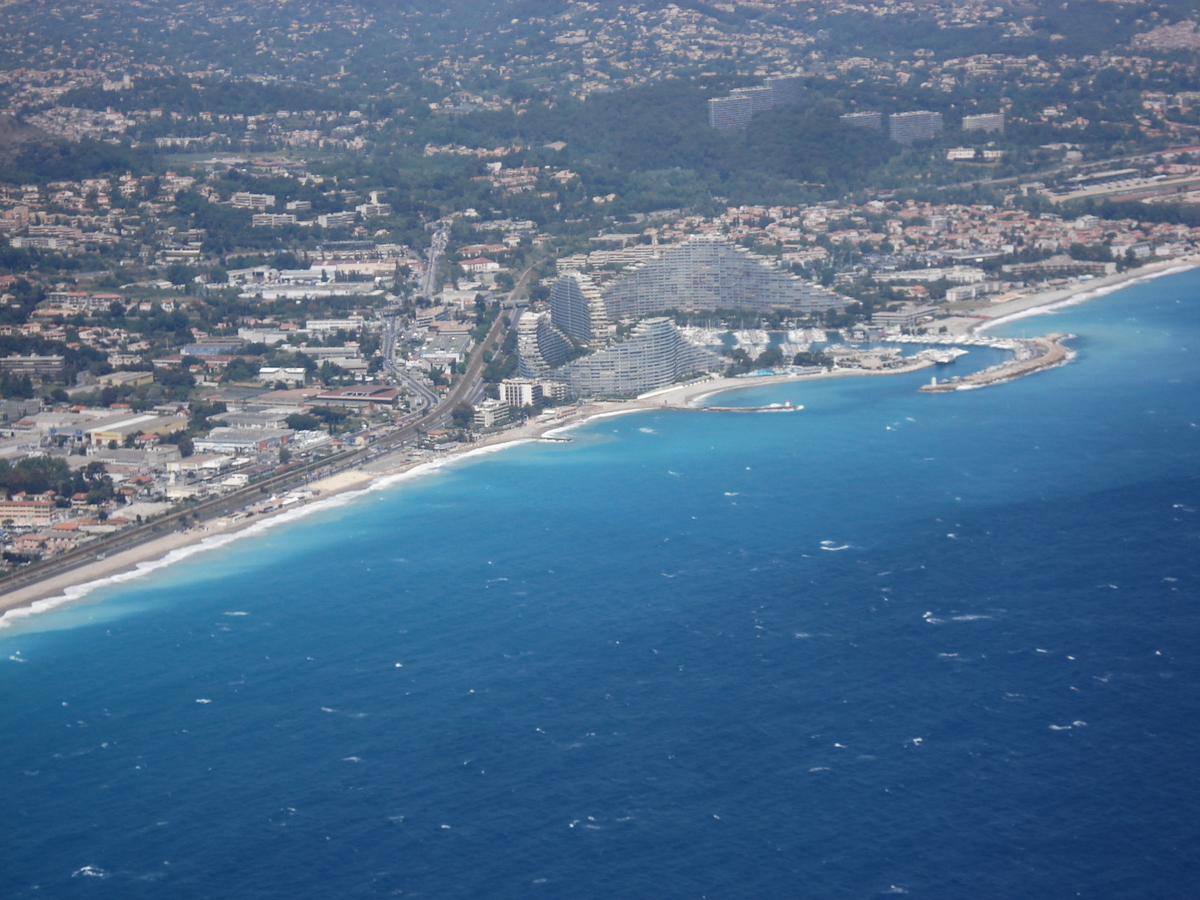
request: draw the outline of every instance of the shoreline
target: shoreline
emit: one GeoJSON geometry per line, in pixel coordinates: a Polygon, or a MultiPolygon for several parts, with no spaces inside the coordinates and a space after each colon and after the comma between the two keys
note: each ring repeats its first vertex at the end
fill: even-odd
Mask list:
{"type": "MultiPolygon", "coordinates": [[[[557,435],[598,419],[656,409],[704,409],[700,404],[713,396],[735,390],[796,382],[851,376],[905,374],[935,365],[932,361],[926,360],[888,370],[847,370],[741,378],[715,378],[653,391],[631,400],[589,401],[551,416],[491,436],[440,457],[420,460],[394,460],[390,467],[380,468],[390,457],[374,460],[369,467],[343,472],[307,486],[321,492],[315,499],[279,508],[267,514],[222,524],[213,523],[170,533],[0,595],[0,634],[23,620],[66,605],[82,602],[91,594],[106,587],[139,578],[200,553],[216,550],[234,541],[354,500],[357,496],[436,471],[449,464],[516,445],[543,440],[565,440],[557,435]]],[[[969,335],[1007,323],[1095,299],[1141,281],[1147,281],[1200,266],[1200,257],[1185,257],[1052,291],[1039,292],[1001,304],[976,306],[998,314],[981,319],[971,312],[958,315],[951,334],[969,335]]],[[[1012,378],[1047,367],[1043,365],[1012,373],[1012,378]]]]}
{"type": "Polygon", "coordinates": [[[970,313],[961,313],[947,321],[956,326],[950,333],[976,334],[1015,321],[1049,313],[1056,310],[1092,300],[1143,281],[1148,281],[1200,267],[1200,256],[1188,256],[1151,263],[1137,269],[1073,284],[1066,287],[1038,292],[1001,303],[980,303],[972,307],[970,313]],[[986,311],[991,315],[981,316],[986,311]]]}

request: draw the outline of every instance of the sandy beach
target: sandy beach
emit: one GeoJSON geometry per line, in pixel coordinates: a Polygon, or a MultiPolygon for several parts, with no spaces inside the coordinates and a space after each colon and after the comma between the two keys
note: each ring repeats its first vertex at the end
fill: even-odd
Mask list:
{"type": "MultiPolygon", "coordinates": [[[[206,552],[241,538],[247,530],[259,531],[327,506],[330,499],[369,488],[373,483],[424,468],[431,472],[455,460],[507,445],[542,439],[563,440],[563,433],[597,417],[649,409],[694,408],[716,394],[733,390],[823,378],[900,374],[934,365],[926,360],[902,367],[875,371],[847,370],[797,375],[780,375],[749,378],[712,378],[650,392],[635,399],[622,401],[593,401],[553,411],[534,420],[434,458],[412,461],[405,450],[373,461],[366,467],[342,472],[306,487],[321,493],[313,500],[223,525],[214,521],[165,535],[0,595],[0,628],[8,627],[31,615],[69,603],[81,602],[96,589],[140,576],[200,552],[206,552]]],[[[1062,289],[1032,294],[999,304],[980,304],[975,311],[945,321],[951,334],[971,334],[1001,323],[1099,297],[1136,281],[1159,277],[1200,265],[1200,258],[1186,258],[1153,263],[1133,271],[1078,283],[1062,289]]]]}

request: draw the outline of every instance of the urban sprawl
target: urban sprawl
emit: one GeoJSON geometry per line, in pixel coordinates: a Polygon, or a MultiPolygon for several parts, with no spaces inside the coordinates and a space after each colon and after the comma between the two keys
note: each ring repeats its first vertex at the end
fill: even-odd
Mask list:
{"type": "Polygon", "coordinates": [[[1200,247],[1200,26],[1169,4],[967,4],[798,5],[765,1],[656,6],[568,2],[529,3],[545,14],[506,18],[499,3],[375,12],[356,6],[87,3],[67,14],[41,2],[0,7],[9,45],[0,55],[0,469],[0,536],[5,574],[131,534],[265,511],[304,500],[323,476],[390,452],[420,461],[592,398],[627,398],[701,378],[904,367],[904,344],[962,338],[997,305],[1195,254],[1200,247]]]}

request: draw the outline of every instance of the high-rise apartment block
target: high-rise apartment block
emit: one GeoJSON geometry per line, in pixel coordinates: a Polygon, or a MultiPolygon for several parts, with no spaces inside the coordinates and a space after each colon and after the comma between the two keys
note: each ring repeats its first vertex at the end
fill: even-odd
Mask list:
{"type": "Polygon", "coordinates": [[[750,98],[752,112],[760,112],[771,108],[773,104],[773,92],[768,86],[757,86],[755,87],[746,87],[733,89],[730,93],[729,97],[742,96],[750,98]]]}
{"type": "Polygon", "coordinates": [[[717,354],[689,343],[675,327],[671,319],[663,317],[644,320],[635,325],[627,338],[605,349],[563,366],[554,372],[554,378],[565,381],[571,393],[577,395],[605,395],[638,393],[669,385],[684,376],[723,369],[725,363],[717,354]]]}
{"type": "Polygon", "coordinates": [[[1005,124],[1004,111],[996,113],[971,115],[963,117],[962,126],[964,131],[977,131],[1003,133],[1005,124]]]}
{"type": "Polygon", "coordinates": [[[502,400],[510,406],[522,407],[535,405],[542,400],[544,395],[541,383],[532,379],[509,379],[502,381],[499,388],[502,400]]]}
{"type": "Polygon", "coordinates": [[[853,126],[873,129],[878,130],[882,130],[882,114],[877,111],[860,111],[842,115],[838,118],[842,123],[853,126]]]}
{"type": "MultiPolygon", "coordinates": [[[[519,375],[525,380],[565,382],[573,395],[631,394],[664,386],[687,374],[720,369],[724,364],[718,356],[687,341],[669,318],[649,318],[669,310],[694,311],[741,310],[769,313],[779,310],[802,315],[844,308],[847,299],[819,285],[807,282],[717,235],[697,235],[682,243],[662,248],[661,254],[628,269],[623,276],[598,291],[586,274],[567,272],[551,288],[551,313],[523,313],[518,323],[519,375]],[[607,323],[619,320],[639,320],[625,339],[612,342],[607,323]],[[572,341],[600,349],[566,364],[572,341]]],[[[525,400],[524,388],[513,387],[510,401],[525,400]]]]}
{"type": "Polygon", "coordinates": [[[718,129],[743,128],[748,125],[753,114],[781,105],[796,105],[802,102],[805,90],[802,76],[794,75],[768,77],[762,86],[735,88],[725,97],[708,100],[708,114],[710,127],[718,129]]]}
{"type": "Polygon", "coordinates": [[[551,290],[549,299],[552,323],[562,332],[580,344],[587,345],[606,334],[606,312],[600,292],[591,279],[577,272],[568,272],[557,280],[551,290]]]}
{"type": "Polygon", "coordinates": [[[803,101],[805,90],[802,76],[796,75],[769,77],[765,82],[765,86],[771,91],[772,106],[789,105],[798,105],[803,101]]]}
{"type": "Polygon", "coordinates": [[[745,128],[749,123],[754,111],[752,98],[743,94],[732,94],[725,97],[715,98],[708,100],[708,115],[710,128],[718,129],[736,129],[745,128]]]}
{"type": "Polygon", "coordinates": [[[888,117],[890,138],[902,144],[910,145],[918,141],[927,140],[943,130],[943,118],[941,113],[919,110],[892,114],[888,117]]]}
{"type": "Polygon", "coordinates": [[[547,313],[524,312],[517,322],[518,360],[518,372],[522,378],[536,378],[546,373],[553,367],[561,363],[573,350],[571,343],[552,323],[547,313]]]}
{"type": "Polygon", "coordinates": [[[844,298],[822,287],[800,279],[718,236],[698,235],[683,243],[665,249],[659,257],[630,269],[624,276],[603,289],[602,293],[609,320],[653,314],[672,309],[685,310],[739,309],[767,313],[779,309],[800,313],[820,312],[845,305],[844,298]]]}

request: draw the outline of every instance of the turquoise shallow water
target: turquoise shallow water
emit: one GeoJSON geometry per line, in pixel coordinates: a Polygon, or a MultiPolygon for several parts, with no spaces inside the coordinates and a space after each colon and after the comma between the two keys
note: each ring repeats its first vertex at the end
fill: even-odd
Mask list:
{"type": "Polygon", "coordinates": [[[732,396],[749,405],[790,400],[806,409],[781,414],[647,413],[597,420],[574,432],[574,443],[526,445],[467,461],[190,559],[0,634],[4,897],[858,897],[905,893],[927,897],[1190,897],[1197,879],[1198,595],[1200,503],[1200,273],[1189,271],[1008,328],[1075,332],[1073,364],[989,389],[929,397],[915,392],[928,373],[751,389],[732,396]]]}

